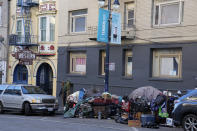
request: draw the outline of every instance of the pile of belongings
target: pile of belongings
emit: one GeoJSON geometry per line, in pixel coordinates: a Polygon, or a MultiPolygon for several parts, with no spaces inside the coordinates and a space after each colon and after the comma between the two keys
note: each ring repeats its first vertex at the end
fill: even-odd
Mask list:
{"type": "Polygon", "coordinates": [[[157,122],[162,124],[166,123],[166,118],[168,118],[172,117],[172,111],[174,107],[174,102],[177,98],[177,97],[170,95],[165,91],[161,94],[160,94],[154,99],[153,100],[151,103],[151,110],[154,111],[157,116],[157,122]]]}
{"type": "Polygon", "coordinates": [[[103,94],[97,92],[95,93],[91,93],[84,89],[80,89],[82,90],[75,92],[67,97],[67,102],[64,115],[65,118],[77,117],[84,118],[91,118],[95,117],[102,118],[108,118],[115,115],[117,112],[117,108],[121,107],[119,106],[122,100],[121,97],[120,97],[116,95],[111,95],[111,94],[106,92],[102,93],[103,94]]]}

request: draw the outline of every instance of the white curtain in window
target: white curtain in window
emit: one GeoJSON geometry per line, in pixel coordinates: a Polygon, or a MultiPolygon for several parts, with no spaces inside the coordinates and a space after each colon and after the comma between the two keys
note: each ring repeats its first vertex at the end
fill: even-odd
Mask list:
{"type": "Polygon", "coordinates": [[[76,58],[76,72],[86,72],[86,58],[76,58]]]}
{"type": "Polygon", "coordinates": [[[161,65],[160,70],[161,75],[172,76],[176,75],[176,71],[174,71],[174,69],[173,58],[161,58],[161,60],[160,67],[161,65]]]}
{"type": "Polygon", "coordinates": [[[179,23],[179,3],[173,3],[175,4],[166,5],[162,5],[161,8],[161,24],[166,24],[179,23]]]}

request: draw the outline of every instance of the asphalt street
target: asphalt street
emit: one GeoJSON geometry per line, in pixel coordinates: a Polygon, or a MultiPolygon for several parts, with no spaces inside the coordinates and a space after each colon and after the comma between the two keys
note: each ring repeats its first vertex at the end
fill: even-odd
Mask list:
{"type": "Polygon", "coordinates": [[[7,113],[5,114],[0,114],[0,131],[153,131],[151,130],[160,131],[182,131],[182,129],[180,128],[175,128],[161,127],[158,129],[138,128],[129,127],[126,125],[115,123],[114,120],[107,120],[101,119],[103,120],[93,119],[84,119],[76,118],[68,119],[64,119],[62,115],[50,116],[43,116],[39,115],[29,116],[25,116],[20,114],[14,113],[7,113]]]}

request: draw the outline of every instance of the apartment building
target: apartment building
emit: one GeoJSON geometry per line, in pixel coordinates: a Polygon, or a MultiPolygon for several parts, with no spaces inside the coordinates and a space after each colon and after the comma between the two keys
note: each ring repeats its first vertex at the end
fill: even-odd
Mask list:
{"type": "MultiPolygon", "coordinates": [[[[117,11],[121,13],[122,21],[122,40],[121,45],[110,44],[110,62],[113,67],[109,75],[109,92],[121,95],[127,95],[134,89],[143,86],[152,86],[162,90],[170,90],[174,91],[192,89],[196,88],[197,84],[197,60],[193,59],[197,56],[197,16],[195,12],[197,12],[197,0],[120,0],[120,9],[117,11]]],[[[105,47],[105,43],[98,43],[96,40],[98,25],[98,0],[72,0],[72,2],[68,0],[60,0],[58,8],[58,62],[58,85],[58,92],[61,86],[61,82],[69,80],[74,86],[74,90],[77,90],[81,88],[97,88],[103,91],[104,89],[104,79],[105,47]]],[[[104,7],[107,8],[107,0],[104,7]]]]}
{"type": "Polygon", "coordinates": [[[8,7],[9,0],[0,0],[0,84],[5,83],[6,83],[6,77],[7,61],[7,54],[8,42],[7,38],[8,34],[8,25],[9,5],[8,7]]]}
{"type": "Polygon", "coordinates": [[[56,6],[56,0],[12,0],[10,4],[11,8],[10,9],[10,18],[9,43],[10,47],[9,50],[9,54],[8,77],[8,83],[26,84],[30,84],[40,86],[48,94],[56,95],[56,91],[57,59],[57,53],[56,55],[57,50],[56,25],[56,15],[57,11],[56,6]]]}

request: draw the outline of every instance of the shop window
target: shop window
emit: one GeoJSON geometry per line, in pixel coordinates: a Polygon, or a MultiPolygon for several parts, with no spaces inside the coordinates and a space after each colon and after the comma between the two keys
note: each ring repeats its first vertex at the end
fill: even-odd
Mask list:
{"type": "Polygon", "coordinates": [[[78,11],[74,11],[70,12],[70,30],[72,33],[79,32],[85,32],[86,30],[86,24],[87,10],[76,10],[78,11]]]}
{"type": "Polygon", "coordinates": [[[53,16],[43,16],[45,17],[40,17],[40,41],[42,42],[46,42],[55,41],[55,17],[53,16]]]}
{"type": "Polygon", "coordinates": [[[125,23],[124,28],[129,28],[134,26],[135,22],[135,5],[134,0],[133,2],[125,3],[125,10],[124,8],[125,12],[125,21],[124,19],[125,23]]]}
{"type": "Polygon", "coordinates": [[[131,77],[132,76],[132,72],[133,68],[132,70],[133,66],[132,55],[132,50],[126,50],[125,53],[125,76],[127,77],[131,77]]]}
{"type": "Polygon", "coordinates": [[[165,25],[181,24],[182,20],[183,20],[184,6],[184,2],[179,0],[180,1],[175,1],[159,3],[156,3],[154,11],[154,25],[160,26],[165,25]]]}
{"type": "Polygon", "coordinates": [[[106,52],[104,51],[100,51],[100,75],[105,75],[105,66],[106,56],[106,52]]]}
{"type": "Polygon", "coordinates": [[[82,52],[70,52],[70,73],[79,74],[86,74],[86,54],[82,52]]]}
{"type": "Polygon", "coordinates": [[[181,75],[182,69],[182,53],[181,49],[155,49],[157,50],[153,50],[153,69],[152,67],[153,73],[153,77],[170,78],[180,78],[183,76],[181,75]]]}

